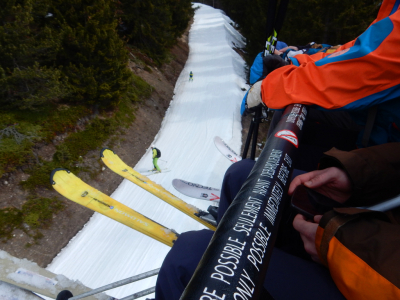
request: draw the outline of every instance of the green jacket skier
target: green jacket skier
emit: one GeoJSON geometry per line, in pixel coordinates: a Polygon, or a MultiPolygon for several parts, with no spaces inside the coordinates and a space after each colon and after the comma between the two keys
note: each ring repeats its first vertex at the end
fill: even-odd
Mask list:
{"type": "Polygon", "coordinates": [[[193,81],[193,75],[192,71],[190,71],[189,80],[189,81],[193,81]]]}
{"type": "Polygon", "coordinates": [[[152,156],[154,168],[153,171],[156,171],[161,172],[161,170],[158,165],[157,162],[159,157],[161,157],[161,151],[155,147],[151,147],[152,151],[152,156]]]}

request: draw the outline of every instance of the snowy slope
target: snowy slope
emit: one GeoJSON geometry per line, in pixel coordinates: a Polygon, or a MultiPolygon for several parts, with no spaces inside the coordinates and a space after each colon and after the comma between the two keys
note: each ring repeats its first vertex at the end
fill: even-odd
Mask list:
{"type": "MultiPolygon", "coordinates": [[[[247,87],[244,78],[244,62],[232,48],[233,45],[243,46],[242,36],[228,23],[232,22],[221,11],[201,4],[193,4],[200,7],[196,12],[189,36],[190,53],[186,64],[176,84],[174,97],[167,112],[159,132],[152,143],[162,151],[162,159],[169,162],[159,161],[160,167],[169,167],[172,171],[151,176],[152,179],[183,200],[204,210],[209,206],[208,202],[187,197],[172,188],[172,179],[178,178],[219,188],[225,171],[231,163],[218,152],[213,143],[214,136],[219,136],[239,154],[241,145],[241,128],[240,105],[244,93],[240,88],[247,87]],[[194,75],[194,82],[188,82],[190,70],[194,75]]],[[[71,279],[77,279],[88,286],[94,288],[160,267],[169,247],[110,219],[96,213],[85,226],[58,255],[48,267],[50,271],[64,275],[71,279]]],[[[111,196],[164,226],[175,229],[178,233],[190,230],[200,230],[204,226],[125,179],[111,196]]],[[[155,285],[156,276],[141,282],[112,290],[107,294],[121,298],[155,285]]],[[[150,148],[134,168],[138,170],[152,168],[150,148]]]]}

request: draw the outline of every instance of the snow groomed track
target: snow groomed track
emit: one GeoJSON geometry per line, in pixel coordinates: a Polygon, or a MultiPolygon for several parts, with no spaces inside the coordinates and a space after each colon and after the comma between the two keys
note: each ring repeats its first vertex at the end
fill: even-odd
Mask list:
{"type": "MultiPolygon", "coordinates": [[[[200,8],[196,11],[189,37],[190,53],[186,64],[176,84],[174,96],[161,127],[152,144],[162,151],[162,158],[169,163],[159,161],[160,168],[168,167],[172,172],[151,175],[153,180],[186,202],[204,210],[209,206],[209,202],[191,198],[177,192],[172,186],[172,180],[176,178],[220,188],[224,172],[231,164],[214,146],[213,138],[219,135],[235,152],[240,153],[241,141],[241,125],[240,106],[244,93],[240,88],[247,88],[244,73],[244,61],[231,47],[243,46],[242,36],[230,25],[231,21],[223,12],[204,5],[195,3],[200,8]],[[194,82],[189,82],[190,70],[194,75],[194,82]]],[[[85,226],[58,255],[49,266],[48,270],[80,281],[91,288],[95,288],[160,267],[169,247],[96,212],[85,226]]],[[[180,233],[185,231],[204,229],[203,225],[192,219],[131,182],[124,180],[114,193],[110,196],[155,221],[180,233]]],[[[109,291],[106,293],[119,299],[155,285],[156,276],[142,281],[109,291]]],[[[151,148],[133,169],[151,169],[151,148]]]]}

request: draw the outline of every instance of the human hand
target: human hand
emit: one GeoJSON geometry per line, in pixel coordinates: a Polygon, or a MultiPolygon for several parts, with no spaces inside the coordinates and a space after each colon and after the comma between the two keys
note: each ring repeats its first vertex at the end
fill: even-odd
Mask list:
{"type": "Polygon", "coordinates": [[[302,184],[309,188],[313,189],[318,192],[340,203],[343,203],[350,198],[352,191],[352,184],[346,172],[338,168],[334,167],[331,167],[326,169],[314,171],[300,175],[294,178],[289,187],[288,193],[291,195],[297,186],[302,184]]]}
{"type": "Polygon", "coordinates": [[[289,46],[285,47],[279,50],[281,53],[282,53],[288,50],[288,49],[292,49],[293,50],[298,51],[298,48],[295,46],[289,46]]]}
{"type": "Polygon", "coordinates": [[[305,217],[301,214],[297,214],[293,221],[293,227],[299,232],[304,245],[306,251],[311,257],[315,262],[321,263],[316,249],[315,242],[316,233],[318,226],[318,224],[322,217],[322,215],[318,215],[314,216],[314,221],[307,221],[305,217]]]}

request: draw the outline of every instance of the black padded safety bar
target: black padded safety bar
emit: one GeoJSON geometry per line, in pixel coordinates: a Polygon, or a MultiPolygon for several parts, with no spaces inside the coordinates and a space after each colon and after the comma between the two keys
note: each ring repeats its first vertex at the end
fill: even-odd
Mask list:
{"type": "Polygon", "coordinates": [[[259,299],[269,262],[277,235],[278,226],[287,197],[287,192],[295,158],[307,113],[307,109],[304,105],[295,104],[287,107],[273,134],[269,137],[263,150],[254,167],[221,221],[191,280],[182,295],[181,300],[201,300],[259,299]]]}

